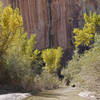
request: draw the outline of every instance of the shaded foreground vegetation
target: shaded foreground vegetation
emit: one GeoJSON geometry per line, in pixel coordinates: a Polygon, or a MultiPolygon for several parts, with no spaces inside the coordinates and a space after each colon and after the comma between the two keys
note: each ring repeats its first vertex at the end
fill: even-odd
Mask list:
{"type": "Polygon", "coordinates": [[[75,44],[76,48],[74,52],[73,59],[70,61],[69,62],[65,69],[61,72],[64,74],[65,78],[65,80],[70,81],[72,85],[74,84],[79,87],[84,88],[88,90],[95,91],[99,93],[100,93],[100,15],[98,15],[95,13],[92,14],[90,11],[90,16],[89,16],[86,14],[84,14],[85,24],[83,28],[84,29],[74,29],[74,33],[76,34],[75,37],[75,44]],[[84,51],[83,49],[82,51],[83,48],[80,48],[80,45],[84,47],[84,51]],[[85,48],[88,47],[88,49],[85,48]],[[80,52],[81,51],[81,54],[80,52]]]}
{"type": "MultiPolygon", "coordinates": [[[[40,90],[57,88],[62,84],[57,75],[57,71],[62,67],[60,63],[61,63],[61,59],[63,56],[63,50],[61,47],[55,48],[57,49],[51,48],[40,51],[37,49],[35,49],[36,39],[36,35],[34,34],[28,36],[28,33],[24,32],[23,24],[23,20],[21,15],[18,9],[13,10],[10,6],[3,8],[1,3],[0,8],[0,84],[3,85],[10,85],[20,89],[27,91],[40,90]]],[[[63,70],[62,73],[64,76],[64,80],[67,86],[72,84],[74,87],[77,86],[87,89],[94,90],[92,91],[100,92],[100,63],[100,34],[99,36],[100,28],[99,30],[100,24],[100,16],[95,13],[92,14],[90,11],[90,17],[86,14],[84,14],[85,23],[83,28],[81,29],[75,28],[73,32],[75,34],[74,38],[75,42],[75,47],[74,54],[72,58],[63,70]]]]}
{"type": "Polygon", "coordinates": [[[18,8],[17,7],[14,11],[10,6],[3,8],[1,2],[0,5],[0,84],[3,85],[10,85],[20,89],[22,89],[26,91],[38,90],[47,89],[57,88],[58,87],[60,82],[56,74],[57,69],[60,67],[60,60],[63,54],[61,46],[56,49],[51,49],[43,50],[43,52],[40,51],[34,48],[34,47],[36,43],[36,36],[37,35],[33,34],[29,36],[28,37],[28,33],[24,32],[23,24],[23,20],[18,8]],[[41,54],[42,52],[42,56],[41,54]],[[50,73],[49,71],[50,69],[50,73]]]}

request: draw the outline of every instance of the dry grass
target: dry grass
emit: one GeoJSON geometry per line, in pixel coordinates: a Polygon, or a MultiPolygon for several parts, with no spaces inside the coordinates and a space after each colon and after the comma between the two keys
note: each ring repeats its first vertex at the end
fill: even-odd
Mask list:
{"type": "Polygon", "coordinates": [[[94,44],[92,48],[88,51],[87,51],[82,55],[77,55],[79,54],[74,55],[73,59],[71,60],[66,68],[67,69],[64,69],[63,73],[66,79],[70,79],[73,84],[78,83],[78,85],[84,88],[88,89],[92,91],[100,92],[100,37],[98,36],[99,37],[97,41],[94,44]]]}

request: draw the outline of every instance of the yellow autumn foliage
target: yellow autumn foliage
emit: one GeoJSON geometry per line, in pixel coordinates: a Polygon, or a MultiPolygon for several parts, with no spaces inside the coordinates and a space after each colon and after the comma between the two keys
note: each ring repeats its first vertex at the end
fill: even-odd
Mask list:
{"type": "Polygon", "coordinates": [[[89,17],[85,12],[84,16],[85,24],[83,28],[82,29],[76,28],[75,28],[73,32],[75,35],[74,37],[75,41],[76,42],[74,42],[76,47],[80,46],[81,45],[89,46],[91,43],[91,42],[94,38],[97,33],[96,32],[97,27],[100,26],[100,15],[98,15],[95,13],[92,14],[91,11],[89,17]]]}
{"type": "Polygon", "coordinates": [[[45,68],[48,72],[53,73],[55,73],[60,66],[61,57],[63,56],[63,52],[61,47],[56,48],[58,49],[50,48],[52,49],[47,49],[42,51],[42,56],[43,60],[45,63],[45,68]]]}
{"type": "Polygon", "coordinates": [[[6,7],[3,9],[1,3],[0,6],[1,4],[0,9],[0,52],[5,52],[7,48],[9,48],[10,45],[8,44],[11,44],[12,40],[14,39],[17,34],[18,36],[20,32],[23,28],[22,29],[23,22],[22,17],[19,11],[20,10],[16,8],[14,11],[10,6],[6,7]]]}
{"type": "MultiPolygon", "coordinates": [[[[23,19],[21,14],[20,13],[19,9],[17,8],[14,10],[12,9],[10,5],[4,8],[3,9],[1,2],[0,4],[0,51],[1,55],[5,53],[13,52],[13,49],[17,48],[17,52],[18,50],[23,56],[27,55],[31,57],[34,56],[33,49],[34,51],[34,46],[36,42],[35,39],[36,41],[36,35],[34,34],[31,35],[30,38],[29,38],[27,33],[24,33],[23,23],[23,19]]],[[[36,57],[36,54],[35,55],[36,57]]]]}

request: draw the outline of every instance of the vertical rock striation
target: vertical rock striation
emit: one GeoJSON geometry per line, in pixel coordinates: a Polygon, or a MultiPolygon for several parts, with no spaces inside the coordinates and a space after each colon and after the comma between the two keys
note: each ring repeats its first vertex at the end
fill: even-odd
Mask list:
{"type": "Polygon", "coordinates": [[[25,31],[26,31],[31,34],[32,33],[36,33],[37,35],[37,43],[36,47],[40,49],[46,48],[49,47],[55,47],[59,46],[63,47],[66,52],[67,50],[67,55],[69,50],[70,53],[72,46],[72,34],[73,28],[78,27],[82,27],[84,22],[83,19],[83,13],[85,12],[89,13],[90,9],[93,13],[95,11],[98,13],[100,13],[100,1],[98,0],[2,0],[5,6],[6,5],[10,3],[11,4],[13,8],[18,7],[20,10],[22,14],[24,21],[24,25],[25,31]]]}

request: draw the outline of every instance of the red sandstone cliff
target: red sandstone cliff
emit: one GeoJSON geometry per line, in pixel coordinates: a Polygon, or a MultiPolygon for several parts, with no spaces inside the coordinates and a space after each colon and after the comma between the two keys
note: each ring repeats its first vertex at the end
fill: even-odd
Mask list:
{"type": "Polygon", "coordinates": [[[25,30],[26,31],[29,33],[36,33],[37,35],[37,40],[38,42],[36,47],[40,48],[41,49],[46,48],[51,46],[54,47],[61,46],[65,49],[71,49],[72,47],[72,32],[74,27],[80,27],[82,26],[84,22],[82,17],[84,12],[87,12],[87,14],[90,10],[95,11],[99,13],[100,11],[100,1],[98,0],[2,0],[5,5],[6,5],[9,3],[11,4],[13,8],[18,7],[19,7],[20,10],[22,14],[24,20],[24,24],[25,30]]]}

